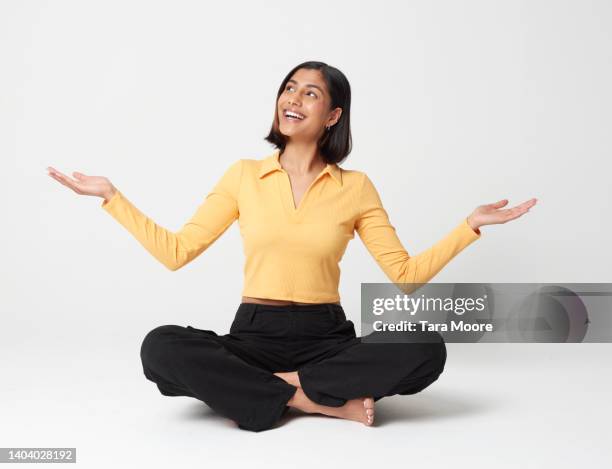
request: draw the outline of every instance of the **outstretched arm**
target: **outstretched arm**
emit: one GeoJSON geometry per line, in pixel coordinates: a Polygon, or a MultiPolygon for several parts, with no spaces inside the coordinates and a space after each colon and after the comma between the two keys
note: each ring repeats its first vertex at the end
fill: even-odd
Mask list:
{"type": "Polygon", "coordinates": [[[197,257],[228,229],[231,224],[238,218],[238,194],[242,169],[240,160],[230,166],[190,219],[177,232],[173,232],[159,225],[136,208],[118,189],[109,200],[105,200],[101,206],[129,231],[140,243],[145,249],[170,270],[175,271],[187,264],[197,257]]]}
{"type": "MultiPolygon", "coordinates": [[[[378,193],[368,176],[364,174],[360,200],[361,208],[355,227],[360,237],[370,253],[391,281],[400,284],[424,284],[437,274],[449,261],[474,241],[481,238],[480,226],[492,224],[502,224],[520,217],[536,204],[537,199],[533,198],[515,207],[508,209],[501,209],[509,202],[506,198],[495,203],[478,206],[469,216],[465,218],[448,234],[428,249],[415,256],[410,256],[397,236],[395,228],[391,225],[378,193]]],[[[415,288],[407,285],[399,287],[409,294],[415,288]]]]}
{"type": "MultiPolygon", "coordinates": [[[[471,227],[468,221],[468,217],[464,218],[451,232],[428,249],[414,256],[410,255],[401,242],[394,227],[390,222],[377,191],[368,176],[364,174],[360,198],[361,210],[355,226],[356,230],[367,249],[390,280],[395,283],[418,284],[426,283],[440,271],[449,261],[470,244],[481,237],[480,229],[471,227]]],[[[404,290],[414,291],[412,287],[407,286],[400,289],[404,290]]]]}

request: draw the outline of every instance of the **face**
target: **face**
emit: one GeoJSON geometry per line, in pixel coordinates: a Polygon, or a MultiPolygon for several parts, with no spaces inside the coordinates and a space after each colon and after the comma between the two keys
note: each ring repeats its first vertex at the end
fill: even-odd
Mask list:
{"type": "Polygon", "coordinates": [[[277,105],[280,132],[291,140],[310,141],[317,141],[326,131],[325,127],[335,125],[341,114],[341,108],[330,109],[331,99],[321,72],[317,70],[307,69],[300,69],[295,72],[287,83],[278,100],[277,105]],[[292,111],[298,113],[298,117],[287,116],[287,111],[292,111]]]}

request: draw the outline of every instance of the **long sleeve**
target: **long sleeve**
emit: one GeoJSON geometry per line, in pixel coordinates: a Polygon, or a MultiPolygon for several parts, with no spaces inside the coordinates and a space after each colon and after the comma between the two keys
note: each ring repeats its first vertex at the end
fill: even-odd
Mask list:
{"type": "MultiPolygon", "coordinates": [[[[379,194],[368,176],[365,173],[360,197],[361,211],[356,221],[355,228],[367,249],[390,280],[394,283],[424,284],[437,274],[449,261],[470,244],[481,237],[480,230],[476,233],[467,222],[467,218],[463,219],[451,232],[427,250],[415,256],[410,256],[398,238],[395,228],[390,223],[387,213],[382,204],[379,194]]],[[[414,289],[407,287],[410,292],[414,289]]]]}
{"type": "Polygon", "coordinates": [[[229,227],[239,216],[238,197],[242,173],[242,160],[238,160],[229,167],[189,220],[176,232],[172,232],[157,224],[138,209],[118,189],[110,200],[104,201],[101,206],[132,234],[145,249],[170,270],[175,271],[188,263],[198,256],[226,231],[229,227]]]}

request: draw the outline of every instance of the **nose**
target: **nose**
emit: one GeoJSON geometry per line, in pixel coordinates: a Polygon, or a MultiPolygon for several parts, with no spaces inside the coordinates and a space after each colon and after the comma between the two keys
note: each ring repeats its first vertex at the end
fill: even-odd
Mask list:
{"type": "Polygon", "coordinates": [[[296,101],[295,97],[290,97],[287,102],[289,103],[287,104],[291,106],[295,105],[299,105],[297,99],[296,101]]]}

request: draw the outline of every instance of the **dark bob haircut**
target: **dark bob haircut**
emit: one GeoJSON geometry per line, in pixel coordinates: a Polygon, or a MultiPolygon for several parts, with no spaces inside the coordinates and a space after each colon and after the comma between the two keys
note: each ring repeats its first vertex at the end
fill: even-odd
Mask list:
{"type": "Polygon", "coordinates": [[[330,111],[339,106],[342,110],[340,118],[321,138],[318,143],[319,150],[324,160],[330,164],[339,163],[347,157],[352,148],[352,140],[350,128],[350,114],[351,94],[350,85],[346,77],[340,70],[325,63],[316,61],[308,61],[295,66],[286,76],[278,89],[275,106],[274,121],[269,134],[264,138],[282,151],[286,148],[287,137],[280,133],[279,126],[278,105],[278,99],[283,92],[289,79],[300,69],[314,69],[320,71],[325,82],[331,98],[331,106],[330,111]]]}

